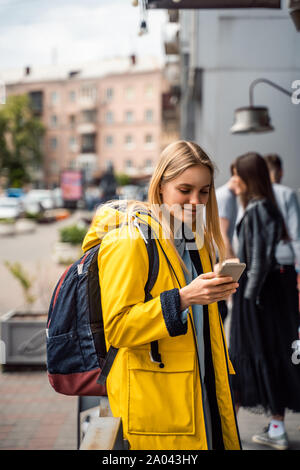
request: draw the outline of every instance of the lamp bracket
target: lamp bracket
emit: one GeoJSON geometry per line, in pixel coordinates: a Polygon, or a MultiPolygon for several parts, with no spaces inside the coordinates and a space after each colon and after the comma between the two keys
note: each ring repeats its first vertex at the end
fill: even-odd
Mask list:
{"type": "Polygon", "coordinates": [[[253,95],[254,87],[259,83],[265,83],[275,88],[283,93],[289,95],[287,96],[292,96],[292,93],[289,91],[278,85],[270,80],[264,78],[260,78],[255,80],[250,84],[249,91],[249,100],[251,108],[253,105],[253,95]]]}

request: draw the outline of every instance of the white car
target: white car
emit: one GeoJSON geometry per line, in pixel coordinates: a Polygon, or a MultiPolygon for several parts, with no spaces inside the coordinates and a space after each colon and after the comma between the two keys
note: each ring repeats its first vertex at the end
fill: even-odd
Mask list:
{"type": "Polygon", "coordinates": [[[15,219],[22,215],[23,209],[22,204],[19,198],[11,197],[0,197],[0,219],[15,219]]]}
{"type": "Polygon", "coordinates": [[[52,192],[52,196],[54,203],[55,207],[60,208],[64,207],[63,206],[62,192],[60,188],[56,188],[51,191],[52,192]]]}
{"type": "Polygon", "coordinates": [[[120,199],[127,200],[143,200],[142,197],[142,192],[140,187],[136,185],[126,185],[122,187],[121,186],[120,195],[120,199]]]}
{"type": "Polygon", "coordinates": [[[47,210],[52,209],[55,207],[53,195],[51,190],[36,189],[37,190],[32,190],[27,193],[22,200],[25,212],[28,212],[32,214],[40,213],[41,209],[47,210]]]}

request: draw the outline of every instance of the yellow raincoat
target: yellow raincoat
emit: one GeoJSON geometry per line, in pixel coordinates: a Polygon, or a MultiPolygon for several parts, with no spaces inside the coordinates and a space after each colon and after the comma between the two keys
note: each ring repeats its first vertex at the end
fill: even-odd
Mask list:
{"type": "MultiPolygon", "coordinates": [[[[186,284],[184,274],[174,249],[168,240],[162,237],[161,226],[146,215],[138,216],[150,224],[159,239],[159,270],[156,282],[151,292],[153,298],[145,303],[145,284],[147,280],[149,263],[146,245],[139,231],[135,228],[135,237],[131,237],[128,226],[111,230],[110,221],[115,224],[116,211],[108,209],[105,215],[96,215],[83,243],[83,251],[87,250],[102,240],[98,258],[102,308],[107,348],[111,345],[119,349],[107,380],[107,388],[110,405],[114,416],[122,418],[124,438],[128,440],[132,450],[203,450],[208,448],[195,334],[191,308],[187,324],[183,325],[179,318],[178,289],[186,284]],[[150,360],[150,342],[157,340],[164,367],[150,360]],[[166,259],[166,254],[177,276],[177,281],[166,259]]],[[[224,332],[216,303],[208,305],[211,352],[213,361],[216,399],[224,449],[241,449],[229,382],[229,374],[234,373],[228,355],[224,332]]],[[[199,252],[204,273],[212,269],[208,251],[204,246],[199,252]]]]}

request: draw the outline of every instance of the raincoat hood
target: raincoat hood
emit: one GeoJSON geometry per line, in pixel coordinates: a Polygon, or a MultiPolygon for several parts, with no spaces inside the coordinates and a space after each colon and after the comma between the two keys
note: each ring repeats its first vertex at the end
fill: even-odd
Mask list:
{"type": "MultiPolygon", "coordinates": [[[[83,241],[82,246],[83,253],[87,251],[93,247],[101,243],[105,235],[126,223],[127,218],[127,214],[119,208],[108,206],[103,206],[98,210],[93,218],[91,225],[83,241]]],[[[149,215],[150,214],[136,212],[134,216],[137,216],[139,221],[146,223],[151,226],[157,236],[162,236],[162,227],[159,222],[149,215]]],[[[184,231],[185,235],[191,236],[191,234],[195,237],[196,245],[199,250],[203,247],[204,241],[203,232],[200,234],[193,232],[185,225],[184,231]]]]}
{"type": "Polygon", "coordinates": [[[125,222],[126,218],[126,214],[118,209],[111,207],[107,206],[99,209],[94,216],[90,227],[84,239],[82,245],[82,249],[84,253],[101,242],[106,234],[111,231],[117,228],[125,222]]]}

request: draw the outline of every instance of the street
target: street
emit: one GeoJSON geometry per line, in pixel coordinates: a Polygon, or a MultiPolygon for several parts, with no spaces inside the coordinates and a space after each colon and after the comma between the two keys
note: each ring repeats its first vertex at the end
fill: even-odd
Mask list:
{"type": "Polygon", "coordinates": [[[14,262],[18,261],[30,277],[34,279],[33,284],[33,292],[37,300],[34,309],[43,308],[48,309],[50,297],[53,290],[60,275],[63,271],[64,267],[55,263],[52,259],[52,252],[54,244],[59,238],[59,229],[65,226],[73,224],[75,220],[80,219],[80,213],[78,212],[66,219],[49,224],[43,224],[37,225],[36,231],[32,233],[22,234],[18,234],[14,236],[0,238],[0,289],[1,293],[0,302],[0,316],[8,311],[18,308],[24,304],[22,289],[18,281],[12,275],[4,263],[5,261],[14,262]]]}

